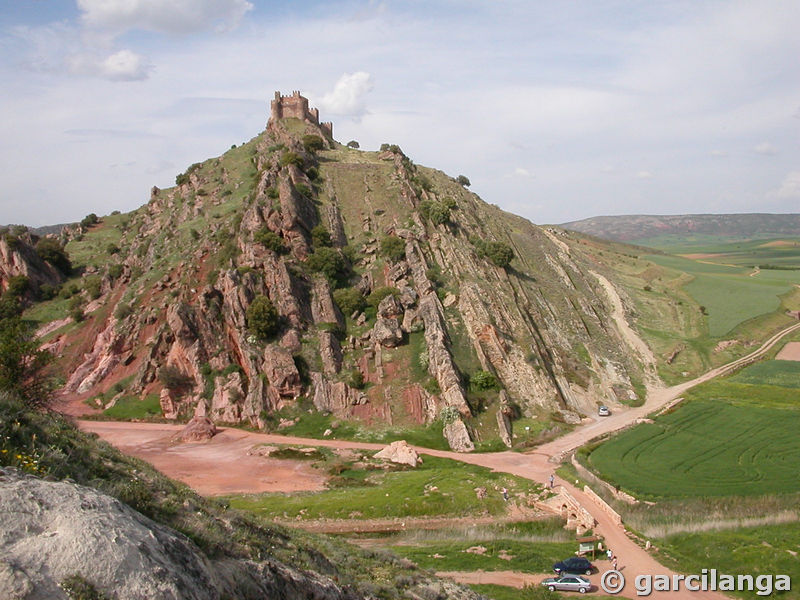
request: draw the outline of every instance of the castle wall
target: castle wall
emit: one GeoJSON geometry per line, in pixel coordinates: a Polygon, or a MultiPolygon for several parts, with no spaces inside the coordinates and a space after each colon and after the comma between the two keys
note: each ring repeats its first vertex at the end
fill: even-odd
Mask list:
{"type": "Polygon", "coordinates": [[[294,91],[291,96],[283,96],[277,90],[270,106],[271,110],[271,120],[276,120],[284,118],[296,118],[319,126],[323,133],[332,138],[333,134],[333,126],[331,122],[319,123],[319,110],[316,108],[309,108],[308,99],[300,95],[300,91],[294,91]]]}

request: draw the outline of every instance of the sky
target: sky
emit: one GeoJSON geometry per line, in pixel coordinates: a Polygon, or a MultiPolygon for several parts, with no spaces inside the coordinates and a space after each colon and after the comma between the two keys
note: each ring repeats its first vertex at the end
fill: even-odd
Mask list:
{"type": "Polygon", "coordinates": [[[333,0],[284,3],[253,0],[0,0],[0,163],[0,222],[35,226],[80,220],[85,214],[132,210],[147,202],[151,186],[169,187],[186,167],[254,137],[265,128],[273,92],[299,90],[320,108],[321,120],[333,120],[335,139],[375,150],[384,142],[398,144],[414,162],[470,178],[473,190],[486,201],[539,223],[559,223],[598,215],[767,212],[800,212],[800,1],[629,1],[419,0],[389,1],[333,0]]]}

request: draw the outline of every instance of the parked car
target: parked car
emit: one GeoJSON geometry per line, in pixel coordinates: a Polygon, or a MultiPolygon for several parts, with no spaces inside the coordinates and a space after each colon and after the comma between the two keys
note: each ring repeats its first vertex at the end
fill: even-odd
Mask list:
{"type": "Polygon", "coordinates": [[[574,556],[553,564],[553,569],[556,573],[561,574],[569,573],[574,574],[584,574],[589,575],[593,572],[594,567],[587,558],[574,556]]]}
{"type": "Polygon", "coordinates": [[[551,591],[577,591],[583,594],[591,589],[591,582],[587,579],[579,575],[566,575],[566,576],[547,578],[540,583],[551,591]]]}
{"type": "Polygon", "coordinates": [[[610,410],[607,406],[603,405],[599,407],[598,411],[598,415],[601,416],[609,416],[610,414],[610,410]]]}

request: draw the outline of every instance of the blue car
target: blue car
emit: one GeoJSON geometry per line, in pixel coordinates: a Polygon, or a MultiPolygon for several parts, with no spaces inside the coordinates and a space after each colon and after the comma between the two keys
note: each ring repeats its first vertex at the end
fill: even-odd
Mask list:
{"type": "Polygon", "coordinates": [[[573,574],[584,574],[589,575],[594,571],[594,567],[585,557],[570,557],[553,565],[553,570],[558,574],[564,574],[568,573],[573,574]]]}

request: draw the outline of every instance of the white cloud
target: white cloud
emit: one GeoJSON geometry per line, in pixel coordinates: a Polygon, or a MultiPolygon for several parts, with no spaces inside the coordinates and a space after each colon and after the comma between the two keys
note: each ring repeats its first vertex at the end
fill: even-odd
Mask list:
{"type": "Polygon", "coordinates": [[[359,117],[364,115],[366,111],[364,100],[365,95],[373,89],[373,85],[370,73],[359,71],[352,74],[345,73],[339,78],[332,91],[325,94],[317,103],[322,111],[332,114],[359,117]]]}
{"type": "Polygon", "coordinates": [[[710,152],[710,156],[719,157],[725,157],[729,156],[727,151],[719,150],[715,149],[710,152]]]}
{"type": "Polygon", "coordinates": [[[225,30],[234,28],[248,11],[253,10],[253,5],[246,0],[78,0],[78,7],[83,12],[82,19],[85,24],[91,27],[121,31],[132,29],[139,29],[171,33],[188,33],[214,29],[225,30]]]}
{"type": "Polygon", "coordinates": [[[529,178],[532,176],[530,172],[526,169],[519,167],[517,167],[514,171],[513,175],[521,177],[529,178]]]}
{"type": "Polygon", "coordinates": [[[776,195],[780,198],[787,199],[800,199],[800,171],[792,171],[786,175],[776,195]]]}
{"type": "Polygon", "coordinates": [[[152,67],[144,57],[129,50],[122,50],[103,58],[87,54],[78,54],[71,56],[67,59],[67,65],[70,72],[77,75],[100,77],[113,81],[139,81],[147,79],[152,67]]]}
{"type": "Polygon", "coordinates": [[[639,179],[651,179],[655,176],[652,172],[645,170],[641,170],[636,173],[636,177],[639,179]]]}
{"type": "Polygon", "coordinates": [[[767,142],[761,142],[752,149],[755,153],[768,156],[775,155],[777,151],[776,147],[771,144],[767,142]]]}

